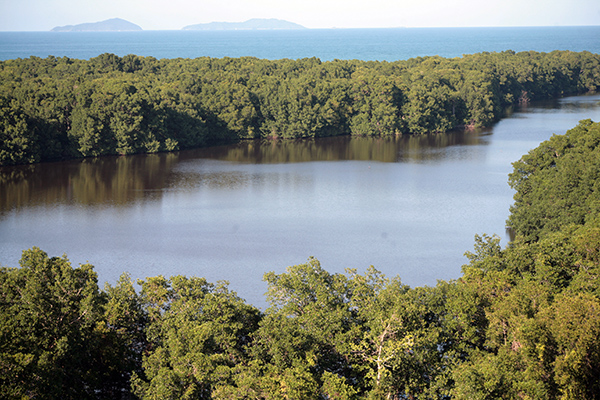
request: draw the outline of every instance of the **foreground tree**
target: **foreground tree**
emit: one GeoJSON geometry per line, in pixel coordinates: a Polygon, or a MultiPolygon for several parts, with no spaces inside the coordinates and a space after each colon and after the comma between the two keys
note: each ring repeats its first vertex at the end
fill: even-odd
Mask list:
{"type": "Polygon", "coordinates": [[[600,208],[600,188],[597,184],[600,180],[600,124],[585,119],[564,135],[556,135],[544,142],[514,163],[514,170],[509,177],[510,186],[516,190],[515,202],[511,209],[511,214],[507,222],[514,231],[528,241],[536,240],[548,232],[555,232],[569,224],[581,225],[598,215],[600,208]]]}
{"type": "Polygon", "coordinates": [[[105,319],[104,310],[106,299],[98,290],[96,274],[91,265],[82,265],[74,269],[66,258],[50,257],[37,247],[23,252],[20,264],[21,268],[1,268],[0,273],[0,375],[0,387],[5,398],[75,399],[80,398],[126,398],[128,391],[128,377],[121,361],[126,359],[135,364],[135,357],[131,357],[127,348],[112,346],[119,343],[119,335],[105,319]]]}
{"type": "Polygon", "coordinates": [[[472,303],[475,307],[460,307],[459,319],[472,317],[478,327],[477,340],[453,369],[453,397],[460,399],[528,398],[533,399],[597,399],[600,392],[597,378],[600,372],[600,352],[596,343],[600,326],[600,284],[598,280],[600,237],[600,195],[598,191],[598,150],[600,146],[600,124],[587,120],[560,137],[555,135],[514,164],[515,170],[510,177],[512,185],[517,191],[509,222],[516,232],[516,238],[506,249],[502,249],[494,238],[478,238],[475,253],[467,253],[470,261],[456,287],[463,295],[464,304],[472,303]]]}
{"type": "Polygon", "coordinates": [[[224,282],[214,286],[202,278],[188,278],[181,276],[176,276],[169,279],[159,276],[141,281],[142,288],[141,295],[143,305],[148,315],[148,322],[145,328],[147,344],[143,361],[143,372],[135,374],[132,382],[135,395],[143,399],[173,398],[186,399],[210,399],[216,386],[225,385],[232,380],[233,368],[247,360],[246,347],[251,332],[255,330],[260,314],[257,309],[246,304],[234,293],[229,291],[224,282]]]}

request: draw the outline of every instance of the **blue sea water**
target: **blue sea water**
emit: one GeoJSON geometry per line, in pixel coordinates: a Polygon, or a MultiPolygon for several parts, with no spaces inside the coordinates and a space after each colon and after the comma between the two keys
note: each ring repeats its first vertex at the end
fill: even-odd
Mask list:
{"type": "Polygon", "coordinates": [[[600,26],[578,26],[574,27],[507,27],[485,28],[400,28],[378,29],[320,29],[269,31],[149,31],[127,32],[0,32],[0,60],[31,57],[63,56],[79,59],[88,59],[104,53],[111,53],[121,56],[133,54],[158,58],[234,57],[249,56],[267,59],[318,57],[323,61],[338,59],[353,59],[387,61],[403,60],[421,56],[459,57],[463,55],[481,52],[499,52],[504,50],[549,52],[555,50],[588,51],[600,54],[600,26]]]}

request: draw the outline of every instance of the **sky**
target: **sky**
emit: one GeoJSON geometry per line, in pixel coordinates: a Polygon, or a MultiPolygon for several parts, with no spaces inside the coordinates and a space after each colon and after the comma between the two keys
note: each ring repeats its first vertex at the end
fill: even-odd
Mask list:
{"type": "Polygon", "coordinates": [[[378,28],[401,27],[469,27],[492,26],[547,26],[600,25],[600,0],[595,0],[0,0],[0,31],[46,31],[58,26],[100,21],[112,18],[121,18],[136,24],[146,30],[178,30],[188,25],[212,22],[242,22],[252,18],[275,18],[294,22],[309,28],[378,28]]]}

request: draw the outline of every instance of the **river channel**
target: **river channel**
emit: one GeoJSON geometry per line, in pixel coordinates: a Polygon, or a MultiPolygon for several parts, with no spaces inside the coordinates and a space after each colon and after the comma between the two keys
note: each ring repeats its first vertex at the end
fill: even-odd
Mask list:
{"type": "Polygon", "coordinates": [[[262,280],[263,272],[284,272],[287,266],[303,263],[314,255],[329,272],[344,272],[345,268],[355,268],[361,273],[371,264],[389,276],[398,276],[410,286],[435,285],[438,280],[458,279],[465,261],[464,252],[473,250],[474,234],[498,234],[504,246],[509,240],[504,228],[513,194],[507,183],[512,163],[553,134],[563,134],[583,119],[600,120],[600,95],[571,97],[518,109],[487,130],[443,134],[381,138],[334,137],[315,140],[272,142],[244,142],[240,144],[166,154],[114,157],[0,168],[0,266],[16,267],[22,251],[36,245],[52,256],[67,255],[74,265],[87,262],[94,265],[101,283],[114,284],[121,273],[127,272],[135,279],[159,275],[203,276],[212,282],[224,279],[246,301],[264,309],[266,285],[262,280]]]}

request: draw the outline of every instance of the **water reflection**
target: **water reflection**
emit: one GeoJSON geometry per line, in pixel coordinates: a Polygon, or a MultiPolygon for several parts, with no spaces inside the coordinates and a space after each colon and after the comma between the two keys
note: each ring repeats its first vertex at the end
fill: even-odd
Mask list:
{"type": "Polygon", "coordinates": [[[389,162],[417,162],[443,159],[448,155],[442,150],[451,146],[479,145],[486,142],[486,137],[491,131],[486,129],[477,131],[458,131],[445,134],[413,135],[386,137],[354,137],[346,136],[299,140],[275,141],[246,141],[233,145],[194,150],[180,153],[180,160],[189,159],[205,158],[242,163],[268,164],[279,163],[290,163],[324,161],[366,161],[389,162]]]}
{"type": "Polygon", "coordinates": [[[148,197],[155,196],[155,191],[161,191],[166,187],[170,171],[177,161],[176,154],[162,154],[158,155],[143,155],[128,157],[105,157],[75,161],[50,163],[0,168],[0,212],[23,207],[56,204],[69,204],[96,205],[108,203],[118,206],[148,197]]]}
{"type": "Polygon", "coordinates": [[[88,206],[107,204],[119,206],[142,200],[159,198],[165,190],[193,188],[203,183],[212,187],[245,185],[250,177],[244,174],[228,171],[202,171],[202,166],[182,175],[185,163],[206,159],[249,164],[267,164],[330,161],[418,162],[441,160],[448,157],[461,158],[459,153],[445,151],[451,147],[469,146],[487,143],[487,131],[459,131],[448,134],[439,134],[377,138],[367,137],[336,137],[305,140],[273,141],[247,141],[232,145],[170,153],[119,157],[105,157],[73,161],[0,168],[0,212],[17,208],[56,204],[79,204],[88,206]]]}

